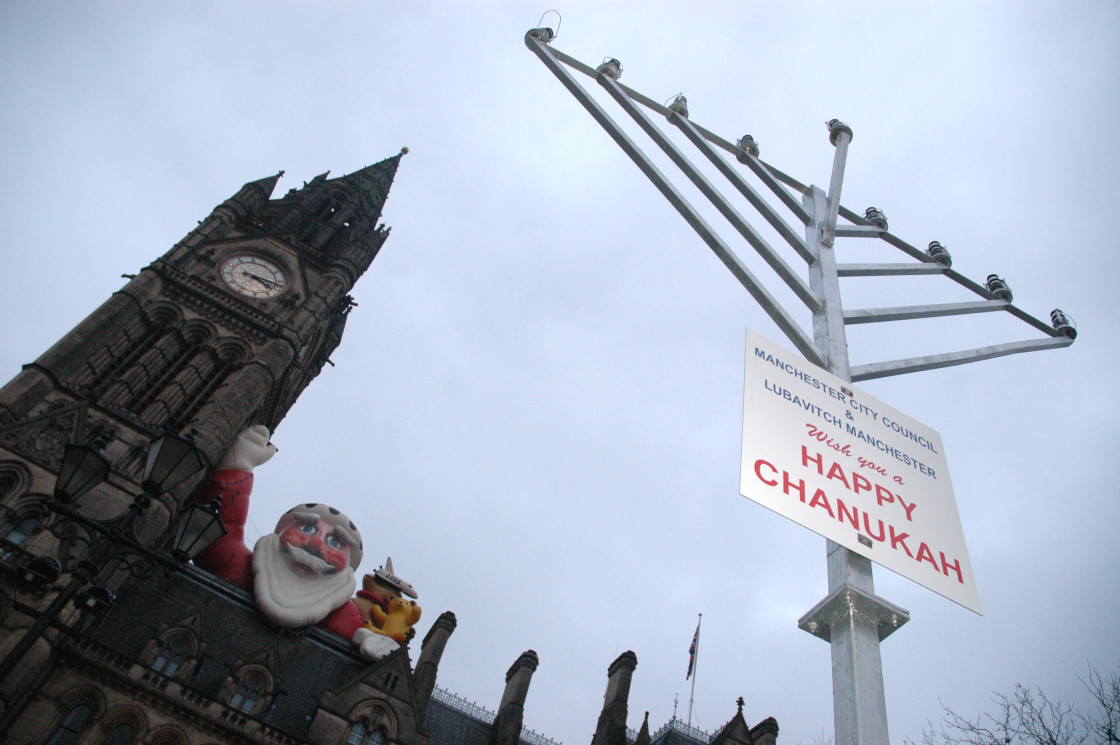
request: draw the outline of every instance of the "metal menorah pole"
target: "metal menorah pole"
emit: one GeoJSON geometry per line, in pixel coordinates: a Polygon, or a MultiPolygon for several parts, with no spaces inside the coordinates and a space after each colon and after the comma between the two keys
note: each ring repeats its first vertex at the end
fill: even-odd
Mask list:
{"type": "MultiPolygon", "coordinates": [[[[691,122],[683,94],[666,107],[618,82],[622,67],[618,60],[607,59],[595,69],[549,46],[555,35],[550,28],[535,28],[525,34],[526,45],[603,128],[722,261],[806,360],[849,382],[927,370],[1023,352],[1069,346],[1077,334],[1072,321],[1059,310],[1052,311],[1050,326],[1012,305],[1010,287],[994,274],[982,285],[952,270],[948,252],[936,240],[923,252],[888,232],[886,217],[874,207],[859,215],[839,204],[852,129],[836,119],[828,122],[829,136],[835,150],[829,190],[803,184],[759,159],[757,146],[748,134],[734,144],[691,122]],[[846,325],[938,317],[996,311],[1006,312],[1042,333],[1043,337],[949,353],[851,366],[847,353],[846,325]],[[812,314],[813,328],[810,336],[644,152],[581,85],[572,70],[593,78],[779,277],[812,314]],[[843,311],[839,280],[844,277],[888,277],[905,275],[943,275],[980,296],[978,301],[843,311]],[[645,110],[661,115],[729,182],[733,191],[743,198],[807,266],[808,284],[688,158],[645,110]],[[903,252],[909,259],[898,264],[838,264],[834,249],[837,238],[875,238],[903,252]],[[730,154],[771,193],[772,205],[719,150],[730,154]],[[803,224],[800,231],[789,220],[803,224]]],[[[830,540],[827,544],[828,595],[798,621],[799,627],[830,643],[832,657],[835,745],[888,745],[888,732],[880,642],[909,619],[908,612],[875,595],[871,560],[830,540]]]]}

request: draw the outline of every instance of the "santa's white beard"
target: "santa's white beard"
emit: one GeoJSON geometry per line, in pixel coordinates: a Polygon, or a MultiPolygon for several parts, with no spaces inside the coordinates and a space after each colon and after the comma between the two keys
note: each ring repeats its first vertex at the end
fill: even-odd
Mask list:
{"type": "Polygon", "coordinates": [[[355,572],[349,565],[334,575],[303,576],[293,572],[283,555],[278,534],[273,533],[259,539],[254,548],[253,556],[254,592],[259,609],[275,625],[288,628],[295,628],[319,622],[335,609],[351,598],[356,588],[355,572]]]}

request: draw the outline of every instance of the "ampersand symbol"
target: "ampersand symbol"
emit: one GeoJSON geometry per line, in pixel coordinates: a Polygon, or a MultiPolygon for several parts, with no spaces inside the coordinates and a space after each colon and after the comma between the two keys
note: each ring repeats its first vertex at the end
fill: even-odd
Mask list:
{"type": "Polygon", "coordinates": [[[847,410],[846,413],[846,417],[850,420],[854,420],[853,412],[851,410],[847,410]]]}

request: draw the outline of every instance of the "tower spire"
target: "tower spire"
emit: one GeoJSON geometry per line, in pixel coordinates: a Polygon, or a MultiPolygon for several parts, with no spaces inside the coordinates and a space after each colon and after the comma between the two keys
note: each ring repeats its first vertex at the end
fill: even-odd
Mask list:
{"type": "Polygon", "coordinates": [[[284,176],[285,170],[280,170],[277,174],[259,179],[246,184],[245,187],[254,187],[260,190],[264,194],[265,198],[270,198],[280,178],[284,176]]]}
{"type": "Polygon", "coordinates": [[[359,219],[367,223],[369,227],[375,225],[380,216],[382,207],[392,184],[402,156],[409,151],[406,146],[398,154],[336,179],[338,183],[348,185],[358,197],[359,219]]]}

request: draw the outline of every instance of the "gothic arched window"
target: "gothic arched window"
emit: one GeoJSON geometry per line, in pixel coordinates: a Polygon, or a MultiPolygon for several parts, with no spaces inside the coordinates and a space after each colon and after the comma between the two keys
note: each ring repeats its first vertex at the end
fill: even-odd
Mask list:
{"type": "Polygon", "coordinates": [[[135,730],[130,724],[122,723],[113,728],[107,738],[103,741],[103,745],[130,745],[135,735],[135,730]]]}
{"type": "MultiPolygon", "coordinates": [[[[150,316],[140,316],[133,319],[127,326],[108,336],[104,347],[92,356],[86,366],[73,381],[78,387],[87,389],[91,400],[101,400],[142,360],[152,352],[161,338],[181,321],[180,312],[172,306],[161,305],[151,309],[150,316]]],[[[128,395],[117,390],[117,396],[128,395]]]]}
{"type": "Polygon", "coordinates": [[[166,402],[166,419],[160,422],[170,431],[180,431],[184,429],[221,384],[251,355],[243,344],[224,338],[213,347],[207,347],[198,353],[185,374],[179,391],[172,390],[166,402]]]}
{"type": "Polygon", "coordinates": [[[19,485],[20,481],[19,475],[14,469],[6,469],[0,472],[0,498],[5,497],[14,492],[19,485]]]}
{"type": "Polygon", "coordinates": [[[42,521],[42,510],[40,500],[21,497],[30,482],[30,476],[20,464],[5,463],[0,466],[0,559],[7,560],[12,555],[14,548],[21,546],[38,531],[42,521]]]}
{"type": "Polygon", "coordinates": [[[11,527],[7,531],[4,535],[4,539],[9,542],[16,545],[21,545],[32,535],[36,532],[41,522],[41,517],[37,514],[32,514],[22,518],[11,527]]]}
{"type": "Polygon", "coordinates": [[[251,713],[260,700],[266,685],[264,675],[257,671],[249,671],[241,680],[236,687],[230,701],[230,707],[246,713],[251,713]]]}
{"type": "Polygon", "coordinates": [[[38,532],[42,525],[42,515],[40,509],[34,508],[27,510],[16,511],[5,508],[0,508],[0,560],[5,561],[12,559],[25,543],[38,532]]]}
{"type": "Polygon", "coordinates": [[[345,741],[345,745],[382,745],[385,741],[385,732],[379,728],[372,727],[364,720],[360,720],[353,724],[349,732],[345,741]]]}
{"type": "Polygon", "coordinates": [[[71,709],[48,741],[47,745],[72,745],[77,742],[78,737],[89,722],[92,712],[91,707],[85,704],[81,704],[71,709]]]}
{"type": "Polygon", "coordinates": [[[173,676],[180,668],[191,649],[191,643],[182,636],[176,635],[169,639],[151,666],[153,670],[168,676],[173,676]]]}
{"type": "Polygon", "coordinates": [[[165,725],[154,732],[147,738],[147,742],[151,745],[189,745],[190,741],[185,732],[177,725],[165,725]]]}

